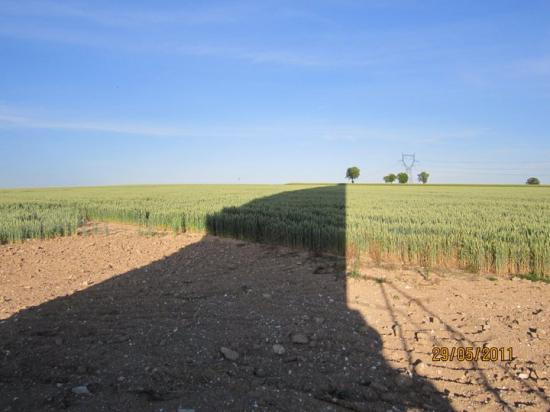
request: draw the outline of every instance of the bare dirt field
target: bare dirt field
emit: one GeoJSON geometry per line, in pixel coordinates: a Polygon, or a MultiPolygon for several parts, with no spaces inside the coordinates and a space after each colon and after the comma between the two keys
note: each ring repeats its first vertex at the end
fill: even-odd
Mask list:
{"type": "Polygon", "coordinates": [[[351,410],[550,410],[550,319],[547,304],[550,300],[550,284],[464,274],[423,273],[415,270],[363,267],[357,277],[346,276],[344,260],[281,248],[190,234],[146,236],[130,226],[111,225],[91,234],[0,246],[0,411],[68,410],[73,411],[140,411],[301,410],[324,411],[351,410]],[[513,348],[513,359],[493,361],[432,361],[432,347],[513,348]]]}

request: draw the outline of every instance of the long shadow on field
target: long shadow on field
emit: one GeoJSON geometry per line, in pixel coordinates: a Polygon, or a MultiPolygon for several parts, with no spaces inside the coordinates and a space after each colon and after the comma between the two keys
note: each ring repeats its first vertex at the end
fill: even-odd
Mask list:
{"type": "Polygon", "coordinates": [[[394,409],[451,410],[448,400],[427,381],[416,375],[410,376],[391,367],[381,354],[381,337],[346,303],[345,220],[345,185],[287,192],[257,200],[238,208],[229,208],[208,218],[209,233],[269,243],[264,245],[208,236],[170,256],[81,291],[22,311],[0,324],[0,410],[50,410],[93,411],[97,410],[174,411],[187,408],[198,411],[243,410],[383,410],[394,409]],[[74,394],[72,389],[84,383],[90,394],[74,394]],[[313,252],[277,247],[271,244],[305,247],[313,252]]]}

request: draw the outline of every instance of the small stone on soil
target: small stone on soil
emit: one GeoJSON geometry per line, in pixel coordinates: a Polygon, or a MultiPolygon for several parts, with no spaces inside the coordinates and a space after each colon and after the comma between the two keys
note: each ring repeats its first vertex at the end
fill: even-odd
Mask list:
{"type": "Polygon", "coordinates": [[[308,337],[305,334],[301,333],[296,333],[298,334],[293,334],[291,338],[292,342],[298,344],[307,344],[309,341],[308,337]]]}
{"type": "Polygon", "coordinates": [[[420,361],[421,362],[417,362],[414,367],[415,372],[419,375],[426,375],[428,369],[426,364],[420,361]]]}
{"type": "Polygon", "coordinates": [[[87,387],[87,385],[80,385],[82,386],[77,386],[72,388],[72,392],[78,395],[89,395],[91,394],[87,387]]]}
{"type": "Polygon", "coordinates": [[[256,367],[253,372],[256,377],[264,378],[263,377],[267,376],[267,375],[266,371],[262,368],[260,367],[256,367]]]}
{"type": "Polygon", "coordinates": [[[395,378],[395,382],[398,387],[406,387],[411,386],[413,382],[412,381],[408,376],[400,375],[399,375],[395,378]]]}
{"type": "Polygon", "coordinates": [[[234,361],[234,360],[238,359],[239,355],[237,352],[225,347],[221,347],[220,350],[220,351],[226,359],[234,361]]]}
{"type": "Polygon", "coordinates": [[[275,353],[279,355],[283,355],[286,351],[285,348],[281,345],[279,344],[274,344],[273,347],[274,354],[275,353]]]}

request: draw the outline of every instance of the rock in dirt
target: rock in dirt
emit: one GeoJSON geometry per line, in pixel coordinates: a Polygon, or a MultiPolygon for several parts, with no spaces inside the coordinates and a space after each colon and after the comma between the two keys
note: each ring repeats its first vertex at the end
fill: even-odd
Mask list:
{"type": "Polygon", "coordinates": [[[383,384],[379,382],[372,382],[370,386],[371,388],[379,393],[383,393],[388,391],[390,389],[383,384]]]}
{"type": "Polygon", "coordinates": [[[419,359],[417,359],[414,363],[414,369],[415,373],[419,375],[424,376],[427,374],[428,370],[428,368],[426,364],[419,359]]]}
{"type": "Polygon", "coordinates": [[[395,378],[395,382],[398,387],[403,388],[411,386],[413,383],[412,379],[411,379],[407,376],[403,375],[399,375],[395,378]]]}
{"type": "Polygon", "coordinates": [[[524,380],[529,378],[529,374],[525,373],[520,373],[518,376],[518,378],[524,380]]]}
{"type": "Polygon", "coordinates": [[[283,355],[286,351],[285,348],[281,345],[279,344],[274,344],[273,347],[274,354],[275,353],[279,355],[283,355]]]}
{"type": "Polygon", "coordinates": [[[256,367],[253,372],[256,377],[258,377],[262,378],[267,376],[267,375],[266,371],[262,368],[260,367],[256,367]]]}
{"type": "Polygon", "coordinates": [[[378,393],[372,388],[367,388],[363,395],[365,399],[366,400],[372,402],[377,401],[379,397],[378,393]]]}
{"type": "Polygon", "coordinates": [[[88,389],[87,385],[81,385],[72,388],[72,392],[78,395],[91,395],[91,393],[88,389]]]}
{"type": "Polygon", "coordinates": [[[301,333],[295,333],[297,334],[293,334],[291,337],[292,342],[298,344],[307,344],[309,341],[308,337],[305,334],[301,333]]]}
{"type": "Polygon", "coordinates": [[[226,347],[222,347],[221,346],[220,351],[226,359],[233,361],[239,358],[239,354],[235,351],[226,347]]]}
{"type": "Polygon", "coordinates": [[[381,399],[387,402],[389,402],[393,404],[396,403],[396,402],[398,398],[397,394],[392,392],[383,392],[381,395],[381,399]]]}

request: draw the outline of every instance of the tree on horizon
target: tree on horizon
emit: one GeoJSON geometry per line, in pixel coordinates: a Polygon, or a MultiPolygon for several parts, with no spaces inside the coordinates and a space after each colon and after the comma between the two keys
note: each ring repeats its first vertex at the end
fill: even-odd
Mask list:
{"type": "Polygon", "coordinates": [[[397,178],[400,184],[405,184],[408,182],[409,178],[408,174],[404,172],[400,172],[402,173],[398,173],[397,178]]]}
{"type": "Polygon", "coordinates": [[[424,171],[422,171],[422,172],[418,174],[418,181],[422,183],[422,184],[426,184],[428,181],[430,174],[424,171]]]}
{"type": "Polygon", "coordinates": [[[351,180],[352,184],[353,184],[355,180],[359,178],[360,173],[360,169],[359,168],[354,166],[347,169],[346,174],[346,178],[351,180]]]}
{"type": "Polygon", "coordinates": [[[391,173],[383,177],[384,182],[387,183],[392,183],[396,181],[397,180],[397,176],[393,173],[391,173]]]}

